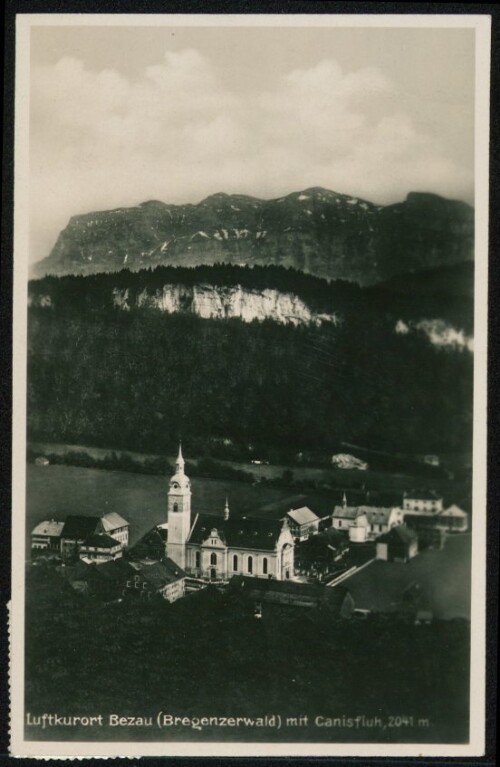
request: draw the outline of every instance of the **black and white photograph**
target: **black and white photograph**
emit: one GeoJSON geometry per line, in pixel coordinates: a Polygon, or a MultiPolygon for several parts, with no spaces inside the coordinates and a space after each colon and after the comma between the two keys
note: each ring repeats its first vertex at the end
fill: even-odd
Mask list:
{"type": "Polygon", "coordinates": [[[278,755],[480,756],[484,748],[484,651],[486,531],[486,378],[488,221],[489,17],[484,15],[154,15],[18,14],[16,55],[14,266],[13,599],[11,613],[11,749],[13,756],[278,755]]]}

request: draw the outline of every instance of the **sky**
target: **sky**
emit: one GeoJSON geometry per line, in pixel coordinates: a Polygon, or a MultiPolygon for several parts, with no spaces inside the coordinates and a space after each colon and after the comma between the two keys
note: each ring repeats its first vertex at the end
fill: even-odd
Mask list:
{"type": "Polygon", "coordinates": [[[299,27],[126,27],[104,26],[31,27],[30,61],[30,262],[47,256],[71,215],[137,204],[153,198],[172,203],[198,202],[213,192],[242,193],[268,199],[317,185],[386,205],[404,199],[409,191],[428,191],[474,203],[474,29],[431,29],[299,27]]]}

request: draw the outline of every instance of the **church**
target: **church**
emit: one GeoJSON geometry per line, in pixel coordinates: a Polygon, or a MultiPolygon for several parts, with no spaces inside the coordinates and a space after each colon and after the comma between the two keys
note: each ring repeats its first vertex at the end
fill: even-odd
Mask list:
{"type": "Polygon", "coordinates": [[[294,540],[287,520],[281,520],[231,516],[227,499],[223,516],[200,513],[191,518],[191,483],[185,472],[185,465],[180,446],[174,473],[169,482],[167,515],[168,527],[166,555],[190,576],[214,580],[227,580],[236,575],[242,575],[281,580],[292,580],[294,573],[294,540]]]}

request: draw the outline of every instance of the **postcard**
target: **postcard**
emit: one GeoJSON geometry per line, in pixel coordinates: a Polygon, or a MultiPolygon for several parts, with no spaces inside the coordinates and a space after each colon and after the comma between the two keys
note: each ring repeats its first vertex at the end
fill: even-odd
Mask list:
{"type": "Polygon", "coordinates": [[[485,752],[486,415],[490,18],[486,15],[65,14],[16,16],[14,276],[13,579],[10,634],[11,753],[17,757],[194,756],[477,756],[485,752]]]}

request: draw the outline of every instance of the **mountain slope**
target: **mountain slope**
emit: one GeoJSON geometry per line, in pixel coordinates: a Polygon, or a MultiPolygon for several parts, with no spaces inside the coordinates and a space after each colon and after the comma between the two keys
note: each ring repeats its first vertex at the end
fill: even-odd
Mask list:
{"type": "Polygon", "coordinates": [[[403,203],[384,207],[359,199],[320,188],[313,188],[268,201],[242,195],[214,194],[196,205],[171,205],[156,201],[144,202],[140,206],[74,216],[60,235],[50,255],[35,266],[36,277],[48,274],[89,274],[126,268],[134,270],[160,265],[191,266],[225,263],[239,265],[277,265],[294,268],[324,278],[356,281],[362,284],[372,284],[398,274],[467,260],[473,257],[473,209],[464,203],[428,194],[411,193],[403,203]]]}

